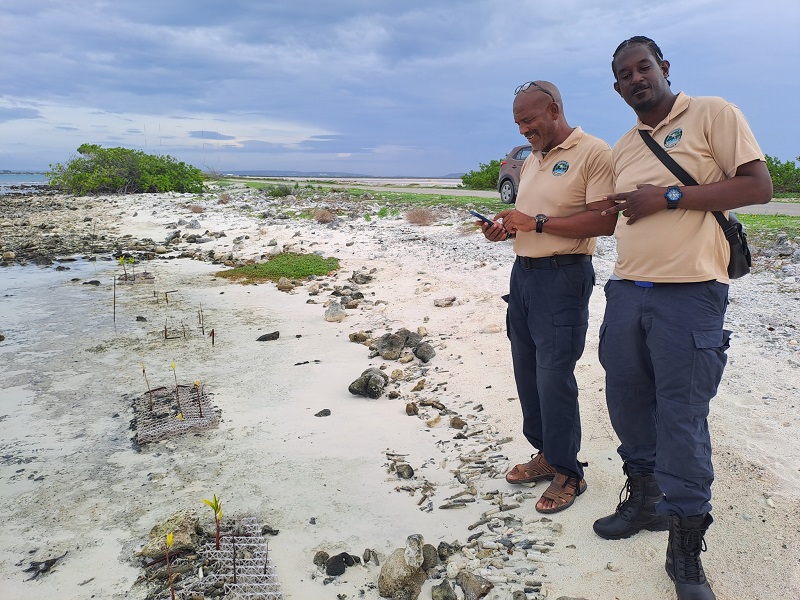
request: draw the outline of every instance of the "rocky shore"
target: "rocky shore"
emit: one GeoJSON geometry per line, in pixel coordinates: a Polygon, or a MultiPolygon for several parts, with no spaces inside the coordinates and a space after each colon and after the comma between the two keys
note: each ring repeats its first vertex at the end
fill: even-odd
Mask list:
{"type": "MultiPolygon", "coordinates": [[[[591,521],[613,509],[623,481],[604,404],[602,371],[596,357],[596,334],[604,306],[602,286],[614,267],[614,239],[602,238],[594,260],[597,276],[586,352],[578,366],[589,491],[569,510],[546,519],[532,508],[544,488],[508,485],[503,474],[531,452],[522,437],[504,327],[504,293],[513,256],[510,244],[490,244],[476,233],[469,213],[444,206],[421,213],[343,192],[296,188],[281,196],[233,184],[201,195],[155,194],[82,198],[54,195],[0,197],[1,358],[7,367],[0,377],[1,502],[10,507],[0,570],[11,597],[164,598],[169,594],[165,568],[145,565],[160,558],[145,549],[151,529],[180,512],[195,540],[174,558],[181,598],[222,597],[233,583],[215,565],[212,516],[199,500],[217,493],[224,501],[223,532],[244,539],[258,529],[285,598],[586,599],[671,598],[674,591],[663,569],[664,535],[648,532],[631,541],[607,542],[591,534],[591,521]],[[221,418],[214,428],[135,446],[129,417],[147,396],[142,373],[146,363],[151,386],[202,386],[221,418]],[[228,284],[213,273],[283,251],[314,252],[339,258],[343,268],[332,276],[255,286],[228,284]],[[154,276],[113,291],[109,281],[122,277],[121,256],[154,276]],[[51,564],[30,581],[24,566],[51,564]]],[[[778,598],[800,590],[797,555],[800,544],[800,444],[796,440],[800,324],[797,246],[783,237],[771,248],[757,248],[755,273],[733,283],[728,318],[735,335],[729,365],[710,417],[716,455],[715,520],[704,561],[719,599],[778,598]]],[[[225,556],[267,562],[261,551],[227,548],[225,556]]]]}

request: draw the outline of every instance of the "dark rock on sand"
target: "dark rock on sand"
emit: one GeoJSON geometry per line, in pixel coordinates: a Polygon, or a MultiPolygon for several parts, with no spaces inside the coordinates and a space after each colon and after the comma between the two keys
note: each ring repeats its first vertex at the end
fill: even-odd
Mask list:
{"type": "Polygon", "coordinates": [[[389,556],[382,566],[378,579],[378,592],[382,598],[396,598],[398,593],[403,594],[412,599],[418,598],[423,584],[427,578],[424,571],[418,567],[410,567],[406,562],[404,549],[398,548],[389,556]]]}
{"type": "Polygon", "coordinates": [[[262,335],[255,340],[260,342],[267,341],[271,341],[279,339],[279,334],[280,336],[279,330],[274,332],[262,335]]]}
{"type": "Polygon", "coordinates": [[[313,415],[316,417],[326,417],[331,415],[331,411],[328,409],[324,409],[313,415]]]}
{"type": "Polygon", "coordinates": [[[435,351],[431,345],[426,342],[422,342],[414,348],[413,352],[416,357],[420,359],[424,363],[428,362],[436,355],[435,351]]]}
{"type": "Polygon", "coordinates": [[[485,597],[494,586],[492,582],[478,575],[473,574],[467,571],[462,570],[456,577],[456,583],[461,587],[464,592],[464,596],[465,600],[478,600],[485,597]]]}
{"type": "Polygon", "coordinates": [[[455,591],[449,582],[445,578],[439,585],[435,586],[431,589],[431,596],[432,600],[457,600],[457,596],[455,591]]]}
{"type": "Polygon", "coordinates": [[[377,368],[371,368],[364,371],[358,379],[351,383],[348,389],[351,394],[365,396],[373,399],[377,399],[382,395],[383,391],[389,380],[388,376],[377,368]]]}
{"type": "Polygon", "coordinates": [[[376,349],[382,358],[389,360],[395,360],[399,358],[405,343],[405,338],[396,334],[391,334],[387,333],[380,337],[375,344],[376,349]]]}

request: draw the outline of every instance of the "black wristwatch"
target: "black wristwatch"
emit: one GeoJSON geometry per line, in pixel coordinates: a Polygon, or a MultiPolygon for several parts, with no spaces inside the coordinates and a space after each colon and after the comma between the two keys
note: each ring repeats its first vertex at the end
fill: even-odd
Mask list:
{"type": "Polygon", "coordinates": [[[537,233],[542,233],[543,231],[542,229],[545,222],[549,221],[549,217],[544,214],[537,214],[535,217],[536,225],[536,229],[535,229],[537,233]]]}
{"type": "Polygon", "coordinates": [[[665,198],[667,199],[667,209],[673,210],[678,208],[679,202],[683,195],[682,191],[677,186],[673,186],[668,188],[665,194],[665,198]]]}

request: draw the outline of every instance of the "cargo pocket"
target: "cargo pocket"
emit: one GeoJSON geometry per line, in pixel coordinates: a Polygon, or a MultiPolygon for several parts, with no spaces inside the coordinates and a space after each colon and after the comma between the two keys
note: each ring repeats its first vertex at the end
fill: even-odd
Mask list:
{"type": "Polygon", "coordinates": [[[689,395],[689,404],[708,403],[716,394],[727,360],[726,352],[729,346],[731,331],[723,329],[710,331],[698,331],[692,332],[695,347],[692,365],[692,374],[689,395]]]}
{"type": "Polygon", "coordinates": [[[588,308],[584,309],[570,309],[559,311],[553,315],[554,335],[553,346],[549,361],[542,361],[541,357],[537,358],[542,366],[559,369],[571,367],[581,356],[584,350],[586,333],[588,328],[588,308]]]}

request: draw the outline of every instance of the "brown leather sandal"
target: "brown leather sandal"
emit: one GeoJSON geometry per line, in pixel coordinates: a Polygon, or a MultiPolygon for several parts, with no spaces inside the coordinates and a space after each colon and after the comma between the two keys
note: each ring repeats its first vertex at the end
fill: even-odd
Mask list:
{"type": "Polygon", "coordinates": [[[505,477],[507,482],[511,484],[518,484],[536,482],[536,481],[553,479],[557,473],[555,469],[548,463],[543,454],[540,452],[535,455],[531,455],[533,459],[527,463],[516,465],[505,477]]]}
{"type": "Polygon", "coordinates": [[[545,499],[553,501],[556,504],[551,508],[539,508],[537,501],[536,510],[541,513],[549,514],[559,512],[571,506],[577,497],[586,491],[587,487],[585,480],[581,479],[579,483],[577,478],[558,473],[554,478],[547,490],[542,494],[540,500],[545,499]]]}

